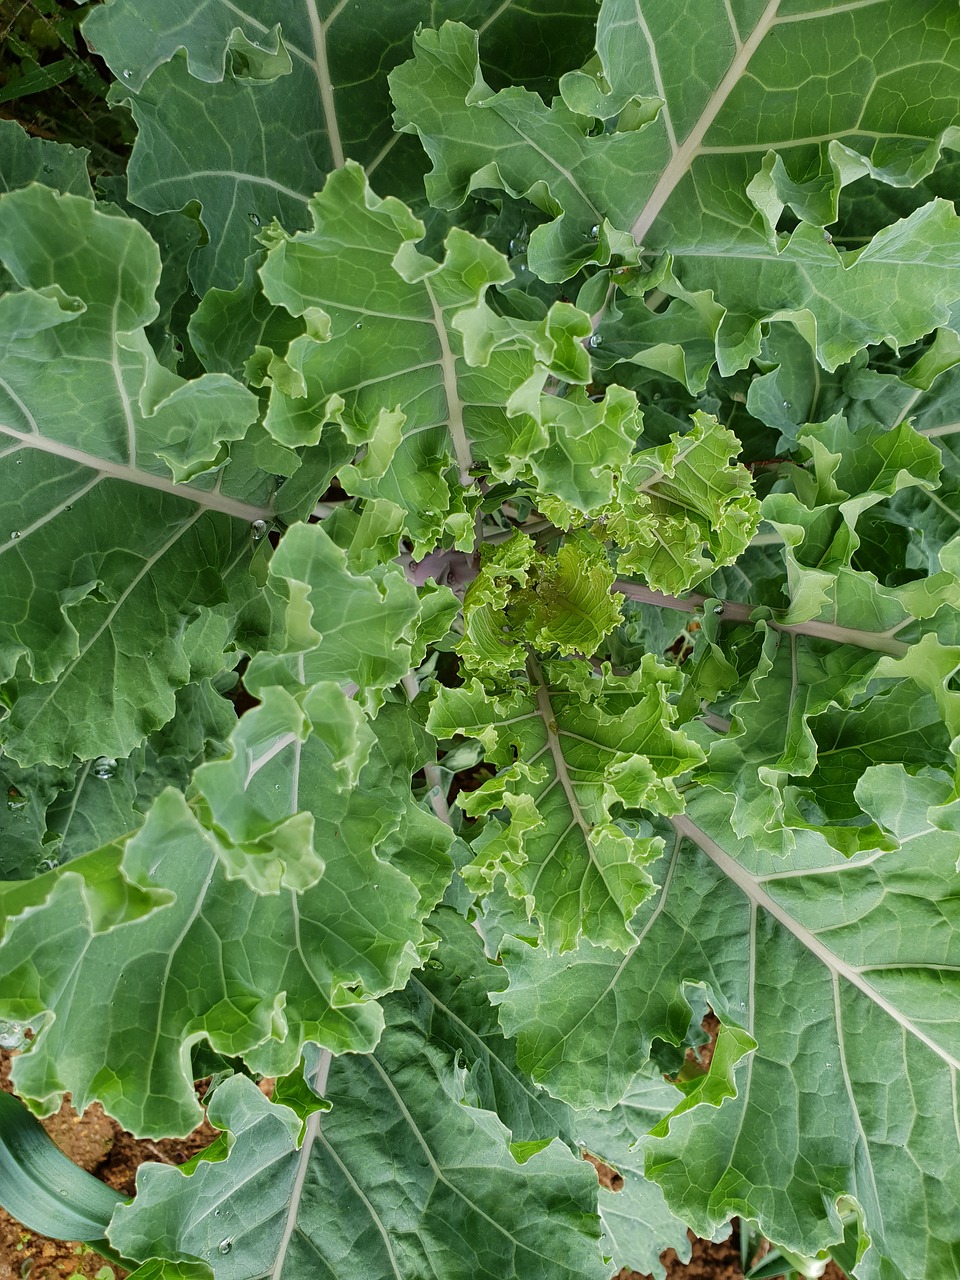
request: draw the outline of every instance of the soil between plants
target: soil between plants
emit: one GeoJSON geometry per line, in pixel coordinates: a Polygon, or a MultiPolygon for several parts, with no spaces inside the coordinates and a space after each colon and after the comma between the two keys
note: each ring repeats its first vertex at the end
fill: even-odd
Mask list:
{"type": "MultiPolygon", "coordinates": [[[[217,1132],[207,1121],[186,1138],[157,1141],[138,1140],[118,1127],[95,1103],[80,1117],[66,1101],[57,1114],[42,1121],[51,1138],[73,1161],[122,1193],[133,1195],[137,1168],[144,1162],[158,1161],[175,1165],[183,1164],[212,1141],[217,1132]]],[[[114,1267],[101,1271],[110,1264],[85,1245],[47,1239],[23,1227],[0,1208],[0,1280],[65,1280],[69,1277],[106,1280],[121,1280],[127,1274],[114,1267]]],[[[743,1280],[736,1233],[720,1245],[692,1238],[692,1260],[684,1265],[670,1249],[661,1257],[669,1280],[743,1280]]],[[[8,1076],[13,1055],[9,1051],[0,1051],[0,1087],[11,1093],[8,1076]]],[[[615,1189],[619,1175],[599,1164],[598,1173],[601,1181],[615,1189]]],[[[613,1280],[650,1280],[640,1273],[624,1269],[613,1280]]],[[[844,1280],[842,1273],[830,1264],[824,1280],[844,1280]]]]}

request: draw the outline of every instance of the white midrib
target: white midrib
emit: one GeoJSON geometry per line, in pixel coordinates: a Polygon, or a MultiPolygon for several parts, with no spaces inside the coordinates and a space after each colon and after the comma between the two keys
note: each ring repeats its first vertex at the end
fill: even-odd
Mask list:
{"type": "Polygon", "coordinates": [[[803,945],[828,971],[833,979],[841,979],[857,989],[906,1031],[922,1043],[953,1070],[960,1069],[960,1063],[870,984],[859,969],[846,963],[796,920],[766,892],[751,874],[685,815],[679,815],[669,820],[678,833],[694,842],[745,895],[756,906],[770,915],[803,945]]]}
{"type": "Polygon", "coordinates": [[[28,432],[24,432],[0,423],[0,434],[17,441],[20,445],[72,461],[95,471],[100,478],[120,480],[144,488],[148,488],[174,495],[203,508],[208,508],[252,522],[258,520],[269,520],[273,519],[271,509],[240,501],[214,491],[198,490],[129,466],[109,461],[51,439],[28,432]]]}
{"type": "Polygon", "coordinates": [[[780,0],[770,0],[751,34],[738,48],[726,73],[707,103],[696,124],[680,146],[675,150],[649,198],[633,224],[632,233],[636,243],[641,244],[675,188],[686,174],[707,132],[740,79],[754,54],[776,20],[780,0]]]}
{"type": "MultiPolygon", "coordinates": [[[[316,1110],[307,1119],[296,1172],[283,1232],[278,1244],[275,1263],[269,1274],[272,1280],[279,1280],[287,1252],[296,1227],[304,1187],[309,1167],[311,1153],[319,1133],[322,1112],[316,1110]]],[[[325,1095],[332,1056],[330,1050],[322,1050],[311,1087],[321,1096],[325,1095]]]]}
{"type": "Polygon", "coordinates": [[[450,344],[442,309],[437,300],[429,279],[424,277],[424,284],[433,313],[433,320],[441,351],[440,365],[445,396],[447,401],[448,425],[458,466],[461,485],[468,486],[473,482],[470,473],[473,460],[463,415],[463,406],[457,381],[456,360],[450,344]]]}
{"type": "Polygon", "coordinates": [[[538,710],[543,721],[547,736],[547,745],[553,761],[557,776],[571,811],[573,823],[579,826],[589,845],[591,826],[584,817],[570,777],[560,741],[549,693],[539,664],[531,657],[529,661],[530,674],[536,686],[536,699],[538,710]]]}
{"type": "Polygon", "coordinates": [[[329,28],[346,6],[349,0],[341,0],[324,21],[320,19],[316,0],[305,0],[314,47],[314,64],[334,168],[343,168],[345,159],[336,108],[334,89],[329,68],[326,36],[329,28]]]}

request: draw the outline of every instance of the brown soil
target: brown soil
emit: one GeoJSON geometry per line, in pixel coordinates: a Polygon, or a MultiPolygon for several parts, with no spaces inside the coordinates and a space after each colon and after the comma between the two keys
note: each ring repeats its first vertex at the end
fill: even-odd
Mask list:
{"type": "MultiPolygon", "coordinates": [[[[122,1193],[132,1195],[135,1187],[136,1170],[141,1163],[153,1161],[178,1165],[184,1163],[213,1140],[217,1132],[206,1121],[187,1138],[157,1141],[137,1140],[105,1115],[98,1104],[94,1104],[80,1117],[66,1100],[59,1112],[41,1122],[54,1142],[76,1163],[122,1193]]],[[[63,1280],[67,1277],[84,1277],[92,1280],[106,1264],[104,1259],[84,1245],[47,1239],[25,1229],[0,1208],[0,1280],[63,1280]]],[[[0,1088],[11,1091],[8,1078],[12,1053],[0,1050],[0,1088]]],[[[112,1266],[110,1276],[123,1277],[126,1273],[112,1266]]],[[[105,1271],[100,1280],[110,1280],[105,1271]]]]}

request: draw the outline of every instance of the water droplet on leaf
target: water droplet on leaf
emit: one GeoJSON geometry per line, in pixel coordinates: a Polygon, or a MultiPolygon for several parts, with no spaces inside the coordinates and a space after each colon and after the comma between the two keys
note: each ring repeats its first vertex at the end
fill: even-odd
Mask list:
{"type": "Polygon", "coordinates": [[[229,1239],[224,1239],[218,1243],[218,1251],[222,1254],[228,1254],[232,1248],[232,1241],[229,1239]]]}
{"type": "Polygon", "coordinates": [[[12,811],[16,811],[22,809],[27,805],[28,801],[27,797],[14,786],[9,786],[7,793],[7,808],[12,811]]]}
{"type": "Polygon", "coordinates": [[[437,971],[443,970],[445,966],[441,961],[433,957],[432,957],[426,961],[426,967],[432,970],[437,971]]]}
{"type": "Polygon", "coordinates": [[[594,350],[602,344],[602,336],[599,334],[593,334],[589,340],[588,346],[594,350]]]}
{"type": "Polygon", "coordinates": [[[26,1030],[26,1025],[18,1022],[0,1020],[0,1047],[7,1049],[21,1049],[27,1043],[26,1030]]]}
{"type": "Polygon", "coordinates": [[[265,535],[267,531],[267,525],[265,521],[259,519],[252,522],[251,527],[251,535],[254,542],[260,541],[265,535]]]}
{"type": "Polygon", "coordinates": [[[132,71],[128,69],[123,69],[122,74],[123,78],[128,79],[128,80],[132,78],[132,71]]]}
{"type": "Polygon", "coordinates": [[[599,236],[600,228],[598,224],[593,226],[590,230],[589,234],[588,239],[593,240],[597,240],[599,236]]]}
{"type": "Polygon", "coordinates": [[[258,214],[254,212],[250,212],[248,215],[249,220],[254,226],[259,227],[261,224],[261,220],[258,214]]]}
{"type": "Polygon", "coordinates": [[[109,757],[102,756],[93,761],[92,771],[95,777],[102,780],[110,780],[115,776],[117,768],[117,759],[109,757]]]}
{"type": "Polygon", "coordinates": [[[13,540],[19,539],[22,536],[20,531],[12,531],[9,537],[13,540]]]}
{"type": "Polygon", "coordinates": [[[360,330],[364,327],[361,321],[359,321],[354,325],[355,329],[360,330]]]}

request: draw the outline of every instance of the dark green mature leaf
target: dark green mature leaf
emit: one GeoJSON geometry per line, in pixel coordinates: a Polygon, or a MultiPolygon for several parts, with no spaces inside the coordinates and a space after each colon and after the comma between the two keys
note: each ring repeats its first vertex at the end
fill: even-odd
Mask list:
{"type": "MultiPolygon", "coordinates": [[[[172,211],[198,200],[210,242],[195,258],[193,272],[197,288],[233,287],[242,276],[244,259],[254,250],[257,228],[276,217],[290,230],[309,225],[307,200],[323,186],[325,175],[352,157],[377,175],[384,188],[408,198],[419,195],[422,158],[392,131],[386,72],[408,55],[412,33],[435,17],[430,0],[395,0],[385,7],[376,0],[254,0],[242,10],[224,0],[199,7],[188,0],[171,0],[160,13],[151,0],[115,0],[89,16],[83,32],[118,77],[115,99],[129,104],[140,131],[130,166],[131,197],[153,212],[172,211]],[[194,128],[197,118],[208,121],[210,128],[194,128]]],[[[575,0],[558,16],[551,1],[446,0],[445,15],[481,25],[488,35],[490,68],[496,79],[523,77],[536,87],[546,85],[588,51],[596,11],[590,0],[575,0]]]]}
{"type": "Polygon", "coordinates": [[[11,477],[0,552],[5,568],[0,672],[12,710],[3,727],[4,751],[18,763],[68,765],[73,757],[124,757],[174,714],[176,688],[221,669],[250,546],[249,522],[268,514],[262,506],[228,497],[207,475],[205,489],[183,483],[220,467],[227,457],[227,441],[240,439],[258,411],[252,393],[221,374],[185,382],[159,365],[142,331],[157,312],[153,296],[161,271],[156,247],[137,222],[98,210],[92,201],[35,186],[0,197],[0,256],[19,287],[0,299],[0,325],[5,341],[0,446],[11,477]]]}
{"type": "Polygon", "coordinates": [[[257,1276],[341,1275],[345,1265],[358,1266],[373,1280],[417,1280],[424,1275],[502,1280],[534,1277],[605,1280],[607,1272],[597,1248],[596,1178],[592,1169],[555,1142],[520,1165],[511,1153],[509,1132],[492,1113],[463,1105],[464,1073],[427,1041],[422,1022],[401,1003],[390,1006],[388,1027],[374,1056],[350,1056],[333,1064],[324,1093],[334,1106],[329,1113],[311,1115],[298,1152],[299,1117],[266,1101],[249,1081],[237,1076],[215,1093],[210,1118],[235,1134],[232,1149],[225,1162],[200,1164],[188,1180],[178,1170],[153,1166],[142,1171],[136,1204],[115,1216],[110,1235],[115,1247],[137,1258],[155,1250],[175,1258],[189,1254],[209,1260],[223,1280],[257,1276]]]}
{"type": "Polygon", "coordinates": [[[749,1202],[765,1233],[798,1252],[814,1253],[842,1236],[837,1204],[856,1202],[870,1247],[857,1272],[866,1279],[938,1272],[956,1250],[958,1136],[950,1120],[959,1046],[954,1031],[957,996],[949,977],[960,935],[952,898],[957,849],[951,790],[942,774],[907,775],[898,764],[870,768],[857,787],[859,803],[902,842],[898,851],[865,853],[840,864],[827,845],[808,839],[788,866],[729,836],[729,809],[724,799],[699,798],[692,817],[677,818],[678,842],[664,869],[662,895],[637,919],[639,943],[625,963],[612,963],[607,952],[588,943],[561,964],[520,943],[504,952],[512,983],[501,1000],[506,1033],[518,1033],[518,1062],[554,1093],[578,1104],[616,1101],[637,1068],[636,1044],[647,1053],[652,1035],[678,1043],[690,1017],[683,984],[703,984],[715,1010],[740,1042],[732,1057],[710,1071],[721,1091],[712,1107],[683,1104],[645,1141],[646,1172],[663,1186],[670,1207],[703,1234],[749,1202]],[[770,1142],[770,1115],[777,1115],[777,1142],[770,1142]],[[690,837],[703,852],[696,853],[678,837],[690,837]]]}
{"type": "MultiPolygon", "coordinates": [[[[205,1036],[217,1052],[242,1056],[257,1069],[274,1074],[292,1069],[305,1038],[338,1050],[371,1048],[383,1022],[372,996],[404,983],[415,961],[420,917],[433,908],[406,874],[380,858],[373,849],[400,824],[401,812],[386,813],[364,786],[336,793],[329,780],[332,753],[322,723],[302,741],[291,732],[277,733],[272,746],[252,740],[264,718],[288,707],[279,690],[238,739],[261,753],[249,759],[243,811],[229,814],[227,831],[217,822],[216,791],[224,766],[210,765],[199,776],[212,794],[210,828],[204,828],[173,788],[161,793],[141,830],[124,844],[123,868],[132,883],[176,900],[122,930],[102,932],[84,906],[76,870],[101,855],[90,854],[43,881],[47,889],[24,915],[14,892],[0,955],[4,992],[21,992],[12,1009],[0,998],[0,1009],[25,1021],[53,1013],[14,1070],[18,1090],[48,1110],[67,1087],[79,1109],[97,1097],[129,1128],[151,1135],[191,1130],[199,1112],[183,1063],[180,1045],[205,1036]],[[302,842],[311,820],[269,824],[271,804],[282,813],[312,810],[323,864],[318,884],[316,860],[302,842]],[[312,886],[299,893],[277,887],[268,858],[279,856],[288,880],[312,886]],[[72,996],[88,984],[95,984],[104,1020],[91,1020],[86,1002],[72,996]],[[297,794],[275,796],[272,776],[289,778],[297,794]]],[[[303,709],[322,711],[323,688],[307,694],[303,709]]]]}
{"type": "Polygon", "coordinates": [[[86,165],[87,154],[84,150],[64,144],[59,145],[43,138],[32,137],[14,120],[0,119],[0,190],[11,191],[38,182],[61,191],[92,198],[92,191],[86,165]]]}

